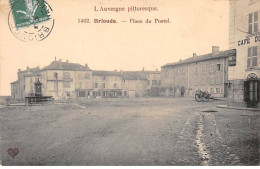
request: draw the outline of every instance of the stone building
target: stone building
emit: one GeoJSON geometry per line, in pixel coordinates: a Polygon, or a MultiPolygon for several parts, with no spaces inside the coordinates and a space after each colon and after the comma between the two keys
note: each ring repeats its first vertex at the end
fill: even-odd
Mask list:
{"type": "Polygon", "coordinates": [[[144,70],[140,72],[143,76],[146,76],[148,81],[147,84],[147,95],[149,96],[156,97],[154,96],[158,96],[160,95],[159,91],[160,93],[161,79],[161,72],[157,70],[155,71],[146,71],[144,70]]]}
{"type": "Polygon", "coordinates": [[[188,58],[184,60],[180,60],[179,62],[171,63],[162,66],[161,75],[162,84],[161,85],[162,91],[165,96],[194,96],[196,90],[200,89],[204,91],[208,91],[210,93],[215,97],[227,97],[228,79],[227,75],[228,59],[232,56],[236,54],[236,51],[234,50],[219,51],[219,47],[213,45],[212,49],[212,53],[197,56],[195,52],[192,57],[188,58]]]}
{"type": "Polygon", "coordinates": [[[18,80],[15,81],[9,84],[11,84],[11,99],[17,99],[15,100],[19,99],[18,94],[18,80]]]}
{"type": "Polygon", "coordinates": [[[260,86],[259,82],[260,74],[260,27],[259,23],[260,19],[260,0],[230,0],[229,26],[229,49],[236,49],[237,53],[235,63],[228,67],[228,78],[230,86],[229,91],[229,98],[240,102],[242,101],[251,102],[252,106],[259,106],[260,94],[260,86]]]}
{"type": "Polygon", "coordinates": [[[126,71],[122,73],[122,88],[123,96],[126,97],[131,97],[129,98],[138,97],[143,97],[147,95],[148,80],[146,76],[145,76],[139,72],[131,71],[126,71]]]}
{"type": "Polygon", "coordinates": [[[159,90],[161,82],[161,72],[157,70],[155,71],[147,71],[143,69],[142,71],[124,71],[123,74],[123,79],[132,84],[134,84],[131,86],[138,86],[140,87],[135,87],[137,92],[137,96],[159,96],[159,90]]]}
{"type": "Polygon", "coordinates": [[[112,98],[121,97],[122,95],[122,90],[121,92],[122,86],[121,88],[122,77],[120,72],[116,71],[93,71],[92,74],[93,80],[92,78],[93,88],[93,96],[95,97],[112,98]]]}
{"type": "Polygon", "coordinates": [[[26,79],[28,79],[28,77],[36,75],[38,72],[39,74],[40,69],[39,67],[31,68],[27,67],[26,70],[21,71],[21,69],[18,69],[18,74],[17,72],[18,80],[11,83],[11,94],[13,99],[18,99],[16,100],[23,99],[24,99],[25,96],[28,96],[28,93],[29,91],[26,85],[26,79]]]}
{"type": "Polygon", "coordinates": [[[56,99],[64,99],[70,97],[74,98],[83,97],[90,95],[90,91],[92,91],[92,72],[89,68],[87,64],[85,66],[75,63],[69,63],[69,61],[63,62],[61,60],[57,61],[55,60],[49,65],[43,68],[40,72],[40,80],[42,83],[42,91],[43,95],[48,96],[52,96],[56,99]]]}
{"type": "Polygon", "coordinates": [[[148,96],[153,87],[158,87],[160,83],[160,71],[137,71],[121,72],[115,71],[98,71],[89,69],[88,64],[83,65],[76,63],[70,63],[68,60],[64,62],[60,60],[57,62],[55,57],[55,61],[52,62],[47,66],[41,69],[38,67],[30,69],[28,66],[25,71],[18,70],[18,80],[11,83],[11,94],[13,99],[23,99],[27,96],[34,96],[35,92],[34,83],[39,80],[42,84],[42,94],[45,96],[53,96],[53,98],[58,100],[70,98],[106,98],[129,97],[148,96]]]}

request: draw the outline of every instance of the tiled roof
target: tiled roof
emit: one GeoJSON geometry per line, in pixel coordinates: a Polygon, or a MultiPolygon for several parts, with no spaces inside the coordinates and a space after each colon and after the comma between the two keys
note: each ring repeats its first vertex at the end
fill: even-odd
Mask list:
{"type": "Polygon", "coordinates": [[[73,63],[58,61],[53,61],[51,64],[42,69],[43,70],[90,70],[89,68],[84,66],[77,63],[73,63]]]}
{"type": "Polygon", "coordinates": [[[35,72],[30,74],[24,75],[24,77],[31,77],[36,76],[40,76],[40,73],[39,72],[35,72]]]}
{"type": "Polygon", "coordinates": [[[128,71],[130,72],[123,72],[122,77],[124,78],[122,79],[129,80],[147,80],[146,76],[145,76],[141,74],[143,72],[132,72],[128,71]]]}
{"type": "Polygon", "coordinates": [[[100,71],[94,70],[92,73],[93,76],[121,76],[121,73],[116,71],[100,71]]]}
{"type": "Polygon", "coordinates": [[[232,49],[230,50],[220,51],[219,53],[213,56],[212,53],[207,54],[203,55],[196,56],[195,58],[191,57],[186,59],[182,61],[172,63],[168,63],[168,64],[162,66],[162,68],[171,66],[175,66],[189,63],[198,62],[207,60],[216,59],[232,56],[232,55],[236,54],[236,49],[232,49]]]}

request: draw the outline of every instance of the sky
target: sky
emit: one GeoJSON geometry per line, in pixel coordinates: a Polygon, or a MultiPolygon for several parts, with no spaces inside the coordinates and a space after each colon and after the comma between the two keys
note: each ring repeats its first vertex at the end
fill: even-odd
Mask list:
{"type": "Polygon", "coordinates": [[[212,46],[219,46],[221,51],[228,49],[228,22],[229,4],[228,0],[130,0],[110,0],[106,1],[90,0],[64,0],[60,1],[54,0],[46,0],[53,10],[52,18],[56,21],[52,31],[48,37],[42,41],[27,42],[23,42],[13,36],[9,28],[8,23],[8,14],[10,10],[10,6],[8,0],[0,0],[0,95],[10,95],[10,83],[17,80],[17,72],[19,68],[23,70],[28,66],[33,67],[39,66],[41,68],[50,64],[55,58],[74,63],[79,63],[83,65],[87,63],[92,70],[121,70],[125,71],[138,70],[155,70],[167,63],[175,62],[192,56],[193,53],[202,54],[210,53],[212,46]],[[132,12],[94,11],[94,5],[98,10],[101,7],[125,7],[126,9],[131,6],[142,7],[157,7],[158,11],[148,12],[132,12]],[[92,23],[78,23],[78,20],[83,18],[96,19],[114,19],[118,21],[118,24],[92,23]],[[128,23],[131,18],[137,20],[156,19],[169,19],[171,23],[152,23],[148,24],[144,23],[128,23]]]}

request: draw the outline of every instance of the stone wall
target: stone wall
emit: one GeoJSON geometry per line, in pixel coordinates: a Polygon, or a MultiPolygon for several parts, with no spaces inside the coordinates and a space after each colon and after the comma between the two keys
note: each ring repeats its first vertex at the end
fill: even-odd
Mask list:
{"type": "Polygon", "coordinates": [[[231,80],[229,81],[230,85],[228,89],[228,98],[231,100],[242,102],[243,102],[244,98],[244,80],[242,79],[239,79],[235,80],[231,80]]]}

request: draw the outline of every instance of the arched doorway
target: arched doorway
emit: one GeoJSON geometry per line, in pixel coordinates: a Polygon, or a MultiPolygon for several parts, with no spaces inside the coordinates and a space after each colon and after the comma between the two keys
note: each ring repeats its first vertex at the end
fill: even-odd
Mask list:
{"type": "Polygon", "coordinates": [[[247,104],[247,107],[256,107],[260,100],[260,81],[258,77],[255,73],[251,73],[247,76],[247,80],[244,83],[244,100],[247,104]]]}

